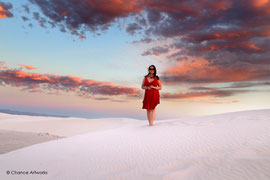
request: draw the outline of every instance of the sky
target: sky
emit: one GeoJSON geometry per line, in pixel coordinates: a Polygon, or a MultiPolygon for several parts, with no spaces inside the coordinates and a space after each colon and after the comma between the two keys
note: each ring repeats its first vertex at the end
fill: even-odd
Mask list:
{"type": "Polygon", "coordinates": [[[140,88],[149,66],[155,65],[162,84],[160,95],[160,103],[156,108],[156,119],[170,119],[182,117],[210,115],[228,112],[270,108],[270,1],[266,0],[190,0],[186,1],[166,0],[29,0],[0,0],[0,109],[8,109],[12,110],[91,118],[123,117],[141,119],[147,119],[146,110],[141,108],[145,90],[140,88]]]}

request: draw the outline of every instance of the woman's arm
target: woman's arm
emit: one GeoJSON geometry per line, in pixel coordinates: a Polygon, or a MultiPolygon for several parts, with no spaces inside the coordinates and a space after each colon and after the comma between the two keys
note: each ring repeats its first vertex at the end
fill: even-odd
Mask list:
{"type": "Polygon", "coordinates": [[[154,86],[152,87],[158,90],[161,90],[162,88],[162,84],[160,78],[158,81],[158,87],[154,87],[154,86]]]}
{"type": "Polygon", "coordinates": [[[141,87],[143,89],[148,89],[148,87],[146,86],[144,86],[145,79],[144,77],[141,87]]]}

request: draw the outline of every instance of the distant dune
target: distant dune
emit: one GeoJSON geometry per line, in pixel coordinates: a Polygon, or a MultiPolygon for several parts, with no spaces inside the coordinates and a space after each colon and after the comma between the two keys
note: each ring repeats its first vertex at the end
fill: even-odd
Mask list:
{"type": "Polygon", "coordinates": [[[52,115],[40,113],[29,112],[17,111],[5,109],[0,109],[0,113],[4,113],[16,115],[22,115],[37,116],[45,116],[60,117],[71,117],[69,116],[53,115],[52,115]]]}
{"type": "Polygon", "coordinates": [[[35,144],[36,144],[53,140],[60,138],[64,138],[60,136],[51,135],[47,133],[38,133],[26,132],[22,132],[7,130],[0,129],[0,154],[3,154],[8,152],[35,144]]]}
{"type": "Polygon", "coordinates": [[[183,118],[168,120],[161,120],[155,121],[154,126],[149,126],[147,121],[123,118],[91,119],[71,118],[16,116],[0,114],[0,129],[37,133],[42,132],[57,136],[62,136],[66,138],[59,138],[19,149],[0,155],[0,179],[9,180],[9,179],[32,180],[41,179],[45,180],[74,179],[87,180],[121,180],[160,180],[250,180],[270,180],[270,109],[235,112],[192,118],[183,118]]]}

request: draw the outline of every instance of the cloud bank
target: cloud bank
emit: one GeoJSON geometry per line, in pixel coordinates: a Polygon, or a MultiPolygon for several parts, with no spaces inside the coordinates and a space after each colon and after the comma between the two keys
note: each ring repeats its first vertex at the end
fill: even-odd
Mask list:
{"type": "Polygon", "coordinates": [[[33,92],[31,93],[37,92],[51,94],[58,94],[62,92],[75,92],[79,96],[85,98],[91,98],[99,100],[110,100],[117,101],[109,97],[112,96],[124,95],[128,97],[135,98],[141,96],[141,92],[136,88],[116,85],[108,82],[103,82],[91,79],[85,79],[75,76],[68,75],[64,76],[60,75],[48,74],[30,73],[17,68],[9,68],[5,66],[5,62],[1,62],[0,71],[0,85],[7,85],[15,87],[22,87],[21,91],[33,92]],[[94,96],[98,95],[109,96],[101,98],[94,96]]]}
{"type": "MultiPolygon", "coordinates": [[[[51,28],[57,27],[63,32],[68,32],[82,39],[86,37],[86,32],[91,32],[100,35],[112,25],[128,18],[130,20],[125,27],[127,32],[131,35],[137,34],[141,34],[142,38],[140,42],[149,44],[150,48],[146,49],[142,52],[141,56],[161,56],[172,62],[161,74],[161,79],[164,84],[169,85],[180,85],[184,83],[192,85],[190,89],[195,92],[186,93],[179,92],[178,94],[164,93],[164,98],[191,98],[207,96],[222,97],[231,96],[236,93],[247,92],[240,90],[236,91],[235,88],[239,88],[261,86],[268,86],[270,78],[270,0],[264,0],[166,0],[88,0],[29,0],[30,4],[39,7],[40,12],[32,12],[27,4],[23,5],[25,12],[39,22],[42,27],[47,28],[51,25],[51,28]],[[220,83],[232,83],[227,87],[216,89],[207,89],[206,85],[217,84],[220,83]],[[199,90],[204,92],[196,92],[199,90]],[[227,90],[231,88],[234,90],[227,90]]],[[[89,92],[98,92],[106,94],[113,94],[110,88],[87,88],[85,89],[93,89],[89,92]]],[[[134,90],[126,89],[129,95],[133,96],[134,90]]],[[[69,77],[61,77],[69,81],[73,80],[69,77]]],[[[120,90],[116,88],[116,92],[122,92],[123,89],[120,90]]],[[[22,17],[26,22],[28,17],[22,17]]],[[[64,86],[66,89],[70,86],[64,86]]],[[[8,9],[6,5],[4,8],[8,9]]]]}

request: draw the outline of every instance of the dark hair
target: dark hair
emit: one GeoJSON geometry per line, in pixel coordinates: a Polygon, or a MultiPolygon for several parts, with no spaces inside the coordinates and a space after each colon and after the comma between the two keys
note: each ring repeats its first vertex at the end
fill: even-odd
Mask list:
{"type": "Polygon", "coordinates": [[[149,69],[150,67],[154,67],[154,79],[156,76],[158,80],[160,78],[156,75],[157,71],[155,66],[154,65],[150,65],[148,68],[148,74],[143,77],[146,77],[150,75],[149,69]]]}

